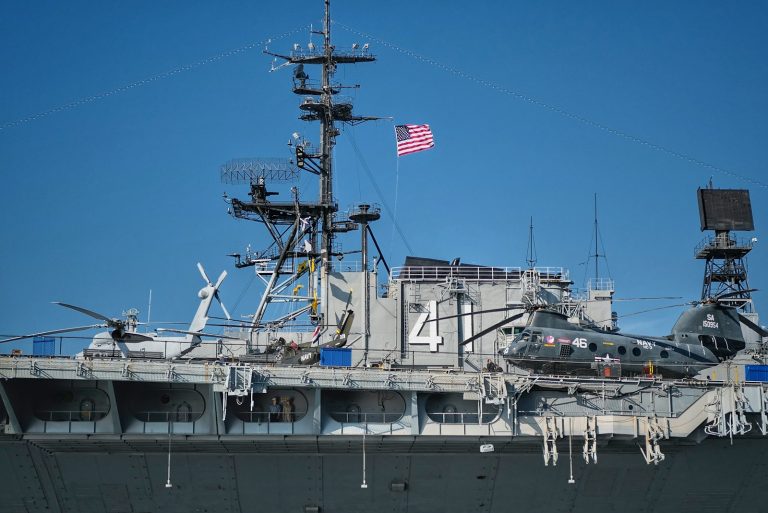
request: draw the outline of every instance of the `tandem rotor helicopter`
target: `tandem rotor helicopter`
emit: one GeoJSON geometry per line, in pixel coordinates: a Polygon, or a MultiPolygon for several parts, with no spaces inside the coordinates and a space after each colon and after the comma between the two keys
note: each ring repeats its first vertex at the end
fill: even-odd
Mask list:
{"type": "Polygon", "coordinates": [[[737,309],[721,302],[733,294],[723,294],[717,297],[691,303],[692,307],[681,314],[667,337],[624,334],[617,331],[572,324],[564,314],[552,309],[554,305],[534,306],[501,321],[464,340],[461,344],[467,344],[530,313],[527,326],[499,354],[511,364],[540,373],[551,374],[594,375],[598,372],[605,376],[620,374],[660,374],[666,377],[691,377],[703,370],[733,357],[746,346],[741,323],[762,337],[768,337],[768,332],[740,313],[737,309]]]}
{"type": "MultiPolygon", "coordinates": [[[[660,374],[665,377],[691,377],[708,368],[730,359],[747,347],[744,329],[750,330],[759,336],[761,352],[765,352],[768,331],[741,313],[739,309],[750,303],[752,289],[748,288],[745,259],[757,238],[748,242],[733,235],[733,231],[754,231],[749,191],[742,189],[714,189],[710,181],[709,187],[696,190],[702,231],[714,231],[695,248],[695,257],[706,262],[701,300],[673,306],[692,306],[680,315],[669,335],[662,337],[626,334],[594,326],[571,323],[568,317],[557,310],[557,304],[532,304],[521,312],[494,324],[460,343],[467,344],[528,314],[527,325],[499,354],[509,363],[537,372],[556,374],[578,374],[611,376],[616,374],[660,374]]],[[[595,259],[599,255],[597,248],[597,217],[595,213],[595,259]]],[[[513,310],[508,307],[493,311],[513,310]]]]}
{"type": "Polygon", "coordinates": [[[227,319],[230,317],[219,296],[219,289],[227,274],[224,270],[215,283],[211,282],[202,265],[198,262],[197,267],[206,284],[198,293],[200,304],[187,330],[164,329],[160,328],[155,332],[136,332],[137,327],[141,324],[137,318],[137,311],[128,311],[125,320],[112,318],[85,308],[60,302],[54,304],[77,311],[102,322],[98,324],[53,330],[0,340],[2,343],[42,336],[87,330],[97,328],[106,328],[110,330],[96,334],[87,348],[76,355],[81,358],[99,356],[125,358],[145,358],[172,359],[184,356],[200,345],[203,337],[230,338],[220,335],[205,334],[203,331],[209,319],[208,314],[213,298],[218,301],[227,319]],[[160,336],[157,332],[175,332],[185,336],[160,336]]]}

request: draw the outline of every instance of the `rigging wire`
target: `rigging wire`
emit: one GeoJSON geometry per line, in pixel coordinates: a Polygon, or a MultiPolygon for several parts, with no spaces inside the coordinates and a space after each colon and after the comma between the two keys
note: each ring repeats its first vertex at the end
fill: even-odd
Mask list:
{"type": "Polygon", "coordinates": [[[384,210],[387,214],[393,224],[393,225],[410,254],[414,253],[401,228],[384,198],[384,196],[376,181],[361,152],[358,147],[353,133],[351,131],[349,139],[354,151],[360,162],[363,168],[366,172],[384,210]]]}
{"type": "Polygon", "coordinates": [[[242,290],[237,299],[232,307],[232,315],[235,315],[238,309],[241,302],[244,298],[246,294],[250,289],[254,282],[257,275],[255,271],[245,286],[242,290]]]}
{"type": "Polygon", "coordinates": [[[511,89],[489,80],[471,74],[454,67],[442,63],[434,59],[401,47],[370,34],[356,30],[340,22],[333,21],[333,23],[353,34],[375,42],[395,51],[459,77],[504,94],[545,109],[567,118],[609,134],[649,148],[676,158],[716,172],[724,174],[758,187],[768,188],[768,183],[751,178],[728,169],[705,161],[688,154],[671,149],[646,139],[588,118],[516,90],[511,89]]]}
{"type": "MultiPolygon", "coordinates": [[[[691,301],[686,303],[678,304],[662,306],[643,310],[621,315],[618,319],[622,319],[624,318],[651,312],[655,311],[681,307],[686,306],[691,306],[691,301]]],[[[606,319],[595,322],[598,324],[612,320],[613,319],[606,319]]]]}
{"type": "Polygon", "coordinates": [[[234,49],[228,50],[192,63],[183,65],[121,86],[89,96],[85,96],[74,100],[22,118],[0,124],[0,131],[5,130],[43,118],[55,113],[67,111],[123,92],[168,78],[184,72],[190,71],[201,67],[245,52],[257,47],[264,46],[270,43],[287,37],[308,28],[308,26],[301,26],[274,37],[259,41],[255,41],[234,49]]]}
{"type": "MultiPolygon", "coordinates": [[[[399,192],[399,169],[400,159],[399,155],[396,159],[396,176],[394,194],[394,210],[393,215],[394,219],[397,219],[398,206],[399,192]]],[[[390,236],[390,246],[388,247],[393,247],[394,236],[395,232],[395,227],[394,222],[393,224],[390,236]]]]}

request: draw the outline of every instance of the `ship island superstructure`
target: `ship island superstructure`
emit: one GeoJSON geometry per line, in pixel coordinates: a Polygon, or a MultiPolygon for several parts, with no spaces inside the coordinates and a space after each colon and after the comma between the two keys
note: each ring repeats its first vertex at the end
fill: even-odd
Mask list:
{"type": "MultiPolygon", "coordinates": [[[[338,123],[359,123],[377,118],[355,115],[349,102],[335,98],[345,87],[332,81],[336,66],[375,60],[367,44],[342,53],[331,44],[330,6],[327,0],[321,47],[296,48],[287,55],[267,52],[293,66],[293,91],[301,96],[302,119],[321,123],[318,150],[298,134],[293,138],[294,160],[234,160],[221,167],[222,181],[249,186],[249,200],[229,198],[231,215],[263,223],[271,239],[268,248],[234,255],[236,267],[253,270],[265,285],[256,311],[247,320],[231,324],[222,335],[171,360],[85,353],[80,358],[0,356],[1,512],[411,512],[603,512],[764,511],[768,496],[764,488],[768,448],[768,383],[764,339],[751,334],[745,353],[687,379],[666,379],[650,366],[647,373],[626,375],[596,359],[592,376],[536,374],[507,362],[498,353],[518,336],[535,310],[549,305],[573,323],[615,332],[612,280],[592,279],[583,295],[575,292],[568,270],[560,267],[502,267],[411,256],[396,268],[387,265],[371,227],[381,215],[376,204],[359,204],[342,213],[333,195],[333,149],[338,123]],[[289,182],[300,173],[314,173],[320,182],[315,201],[293,186],[281,200],[270,188],[274,182],[289,182]],[[337,237],[359,235],[359,249],[342,251],[337,237]],[[521,317],[470,342],[463,342],[518,313],[521,317]],[[313,64],[321,69],[318,83],[311,81],[313,64]]],[[[742,258],[746,249],[722,229],[696,252],[708,259],[709,279],[724,274],[717,258],[742,258]]],[[[728,297],[758,322],[742,272],[728,297]]]]}

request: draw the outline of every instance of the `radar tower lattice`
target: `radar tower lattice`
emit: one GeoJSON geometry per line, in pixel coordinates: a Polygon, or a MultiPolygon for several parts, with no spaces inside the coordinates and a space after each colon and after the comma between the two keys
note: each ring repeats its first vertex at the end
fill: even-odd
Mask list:
{"type": "Polygon", "coordinates": [[[727,295],[721,302],[749,313],[753,311],[752,301],[748,281],[745,258],[752,248],[755,239],[738,238],[732,235],[731,231],[754,231],[754,226],[749,191],[741,189],[713,189],[711,185],[707,188],[700,188],[697,192],[701,226],[701,230],[713,231],[714,235],[707,236],[695,247],[695,258],[705,260],[705,266],[701,299],[706,300],[727,295]]]}

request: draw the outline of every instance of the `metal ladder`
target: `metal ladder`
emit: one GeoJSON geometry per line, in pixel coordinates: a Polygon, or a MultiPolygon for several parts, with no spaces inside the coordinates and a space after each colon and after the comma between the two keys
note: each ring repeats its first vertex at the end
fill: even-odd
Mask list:
{"type": "Polygon", "coordinates": [[[665,459],[665,455],[661,451],[659,443],[661,439],[666,437],[657,417],[649,417],[645,419],[645,451],[641,446],[640,450],[647,464],[652,464],[657,465],[665,459]]]}
{"type": "Polygon", "coordinates": [[[506,382],[503,375],[494,373],[495,374],[482,374],[480,381],[480,392],[486,404],[503,405],[506,401],[508,396],[506,382]]]}
{"type": "Polygon", "coordinates": [[[597,416],[586,417],[586,426],[584,434],[583,458],[586,464],[590,464],[590,459],[595,463],[597,463],[597,416]]]}
{"type": "Polygon", "coordinates": [[[543,436],[544,441],[543,448],[543,454],[545,466],[548,466],[551,461],[553,466],[556,466],[558,458],[558,452],[556,444],[556,440],[561,434],[557,425],[557,421],[555,417],[547,416],[545,418],[545,422],[543,436]]]}

